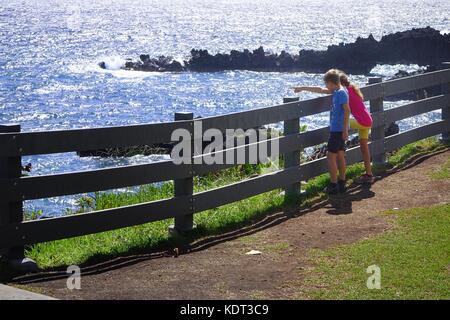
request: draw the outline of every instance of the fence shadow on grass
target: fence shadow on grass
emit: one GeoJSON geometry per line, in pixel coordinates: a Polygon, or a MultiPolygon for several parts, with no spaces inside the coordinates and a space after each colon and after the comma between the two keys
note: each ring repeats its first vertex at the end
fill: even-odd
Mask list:
{"type": "MultiPolygon", "coordinates": [[[[201,251],[225,242],[248,236],[280,224],[291,219],[300,217],[332,204],[332,200],[325,195],[314,200],[306,206],[300,207],[293,205],[286,206],[282,211],[276,209],[263,213],[255,220],[249,222],[238,229],[228,232],[216,235],[212,235],[204,237],[179,239],[177,246],[160,252],[143,252],[135,254],[113,258],[108,256],[95,257],[81,266],[81,271],[83,275],[94,275],[118,269],[136,264],[143,261],[167,257],[175,257],[182,254],[187,254],[201,251]]],[[[10,279],[15,282],[21,284],[27,284],[51,281],[67,278],[66,267],[59,267],[57,268],[34,274],[15,277],[10,274],[10,279]]],[[[361,190],[361,186],[357,186],[351,189],[351,192],[357,192],[347,197],[350,199],[355,199],[362,200],[366,193],[356,190],[361,190]]]]}

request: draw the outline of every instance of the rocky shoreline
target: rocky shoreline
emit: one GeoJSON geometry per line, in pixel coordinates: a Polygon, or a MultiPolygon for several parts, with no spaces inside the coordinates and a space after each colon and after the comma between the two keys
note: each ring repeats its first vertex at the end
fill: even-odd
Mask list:
{"type": "MultiPolygon", "coordinates": [[[[367,74],[378,64],[417,64],[421,66],[438,66],[444,61],[450,61],[450,34],[442,34],[437,30],[430,27],[426,27],[399,32],[384,36],[378,41],[371,35],[366,38],[359,38],[353,43],[334,45],[329,46],[326,50],[302,50],[297,54],[291,54],[283,51],[279,54],[266,52],[262,46],[252,51],[246,49],[242,51],[233,50],[229,53],[220,53],[213,55],[206,50],[192,49],[190,59],[182,63],[170,57],[162,56],[155,59],[146,54],[141,54],[138,60],[127,59],[123,69],[128,70],[162,72],[181,72],[185,71],[200,72],[211,72],[231,70],[244,70],[268,72],[301,72],[322,73],[331,68],[339,68],[353,74],[367,74]]],[[[100,62],[99,67],[107,68],[106,62],[100,62]]]]}
{"type": "MultiPolygon", "coordinates": [[[[268,53],[261,47],[253,51],[232,51],[228,54],[221,53],[214,55],[209,54],[207,50],[192,50],[190,59],[181,63],[165,56],[153,58],[145,54],[141,55],[136,62],[128,58],[122,69],[129,70],[156,72],[209,72],[229,70],[242,70],[291,72],[298,71],[320,73],[334,67],[340,68],[349,73],[358,74],[367,74],[378,64],[417,64],[425,68],[411,73],[400,70],[392,79],[434,71],[440,69],[443,61],[450,61],[450,34],[443,35],[432,27],[414,29],[383,36],[380,41],[375,40],[371,34],[368,38],[358,38],[354,43],[334,45],[323,51],[301,50],[298,55],[292,55],[284,51],[279,54],[268,53]]],[[[80,156],[118,157],[139,154],[147,155],[154,154],[169,154],[173,144],[161,144],[152,146],[137,146],[130,148],[118,148],[78,152],[80,156]]],[[[392,101],[403,99],[408,100],[416,100],[439,94],[441,89],[437,86],[388,97],[384,99],[392,101]]],[[[308,157],[308,161],[324,156],[325,152],[323,146],[316,146],[308,157]]],[[[386,129],[385,136],[398,133],[398,124],[392,123],[386,129]]],[[[358,145],[357,137],[348,142],[348,147],[358,145]]],[[[106,68],[105,62],[101,62],[99,67],[106,68]]]]}

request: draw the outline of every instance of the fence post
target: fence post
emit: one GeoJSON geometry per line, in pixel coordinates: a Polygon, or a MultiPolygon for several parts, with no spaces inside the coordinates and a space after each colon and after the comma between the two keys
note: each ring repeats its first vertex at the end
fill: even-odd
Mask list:
{"type": "MultiPolygon", "coordinates": [[[[23,208],[22,201],[16,202],[10,202],[9,199],[1,198],[0,203],[0,224],[4,225],[9,223],[22,222],[23,218],[23,208]]],[[[21,175],[21,157],[0,157],[0,178],[4,179],[19,178],[21,175]]],[[[23,258],[24,256],[23,247],[16,247],[12,248],[1,248],[6,249],[5,254],[8,258],[23,258]]],[[[16,124],[6,124],[4,125],[0,125],[0,133],[9,133],[20,132],[20,125],[16,124]]]]}
{"type": "MultiPolygon", "coordinates": [[[[191,202],[190,208],[191,214],[175,217],[175,224],[169,227],[169,233],[174,234],[178,234],[186,232],[192,230],[195,226],[193,218],[193,203],[191,202]]],[[[194,186],[193,180],[193,176],[181,179],[174,179],[174,196],[184,196],[189,195],[193,196],[194,186]]],[[[194,117],[192,112],[176,112],[174,116],[175,121],[189,120],[193,120],[194,117]]],[[[194,128],[192,124],[191,137],[191,166],[193,166],[192,159],[194,152],[194,128]]]]}
{"type": "MultiPolygon", "coordinates": [[[[442,120],[449,120],[450,118],[450,105],[448,105],[442,107],[442,111],[441,116],[442,120]]],[[[445,83],[441,85],[442,94],[450,94],[450,82],[446,83],[445,83]]],[[[445,143],[450,143],[450,131],[448,131],[442,133],[442,141],[445,143]]],[[[450,69],[450,62],[443,62],[442,65],[442,69],[450,69]]]]}
{"type": "MultiPolygon", "coordinates": [[[[300,165],[300,156],[301,150],[298,150],[284,154],[284,168],[295,167],[300,165]]],[[[284,135],[293,134],[300,134],[300,121],[299,117],[294,119],[286,120],[284,122],[284,135]]],[[[301,195],[301,182],[299,181],[285,187],[285,196],[294,195],[301,195]]],[[[299,97],[294,97],[292,98],[284,98],[282,103],[287,103],[292,102],[299,101],[299,97]]]]}
{"type": "MultiPolygon", "coordinates": [[[[0,248],[2,256],[4,256],[12,268],[25,272],[36,271],[37,267],[36,263],[30,259],[24,257],[24,246],[14,246],[16,247],[4,248],[0,248]]],[[[11,201],[2,197],[0,200],[0,225],[4,225],[12,223],[23,222],[23,201],[11,201]]],[[[22,174],[22,169],[21,156],[16,156],[12,157],[0,157],[0,179],[7,179],[20,178],[22,174]]],[[[0,125],[0,133],[20,133],[22,127],[18,124],[7,124],[3,125],[0,125]]]]}
{"type": "MultiPolygon", "coordinates": [[[[384,120],[382,124],[376,124],[372,130],[371,135],[372,141],[383,140],[383,146],[384,146],[386,124],[384,120]]],[[[384,111],[383,100],[383,96],[372,100],[370,100],[370,112],[373,114],[384,111]]],[[[374,164],[380,164],[384,165],[386,162],[386,157],[385,148],[383,147],[383,151],[380,153],[376,153],[374,149],[371,150],[372,156],[372,160],[374,164]]],[[[373,77],[369,79],[369,85],[371,84],[382,83],[382,78],[380,77],[373,77]]]]}

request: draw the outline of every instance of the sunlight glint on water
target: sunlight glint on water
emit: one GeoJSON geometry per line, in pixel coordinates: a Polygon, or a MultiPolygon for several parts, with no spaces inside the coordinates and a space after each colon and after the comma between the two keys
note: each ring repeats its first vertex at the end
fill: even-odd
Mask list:
{"type": "MultiPolygon", "coordinates": [[[[289,86],[300,83],[314,85],[321,84],[321,75],[300,73],[274,73],[240,72],[163,74],[124,71],[120,69],[126,58],[136,58],[144,52],[153,56],[170,55],[180,61],[188,59],[191,48],[201,48],[216,52],[227,52],[233,49],[254,49],[262,45],[268,50],[275,52],[283,50],[294,53],[301,49],[325,49],[327,45],[353,41],[359,36],[368,36],[371,32],[378,39],[385,34],[428,25],[445,32],[449,32],[450,2],[446,0],[426,1],[357,0],[335,1],[305,0],[256,1],[233,0],[158,1],[132,0],[97,1],[77,0],[66,2],[51,0],[34,1],[0,0],[0,123],[16,122],[21,124],[24,131],[80,128],[166,121],[172,120],[175,111],[192,111],[197,116],[208,116],[279,104],[284,96],[290,95],[289,86]],[[96,65],[100,61],[105,61],[109,70],[102,70],[96,65]]],[[[123,159],[78,158],[75,153],[25,157],[24,162],[33,162],[33,175],[81,170],[154,161],[159,157],[137,157],[123,159]]],[[[59,214],[67,207],[74,207],[76,197],[26,201],[26,209],[43,209],[46,214],[59,214]]],[[[376,75],[391,76],[400,69],[415,70],[418,66],[378,66],[372,71],[376,75]]],[[[418,125],[431,118],[439,117],[439,111],[399,123],[403,129],[418,125]]],[[[327,114],[305,118],[309,129],[327,125],[327,114]]],[[[366,76],[355,76],[353,80],[362,85],[368,80],[366,76]]],[[[309,98],[315,95],[302,94],[300,98],[309,98]]]]}

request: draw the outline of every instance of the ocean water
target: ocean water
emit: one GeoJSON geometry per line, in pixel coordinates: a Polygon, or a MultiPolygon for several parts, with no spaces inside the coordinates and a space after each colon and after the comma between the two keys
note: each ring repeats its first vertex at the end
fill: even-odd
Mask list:
{"type": "MultiPolygon", "coordinates": [[[[371,32],[378,40],[382,35],[417,27],[431,26],[446,33],[450,31],[450,0],[421,1],[355,0],[301,0],[260,1],[234,0],[156,1],[144,0],[96,1],[74,0],[69,2],[49,0],[35,1],[0,0],[0,123],[20,123],[23,131],[81,128],[155,122],[172,120],[175,111],[192,111],[197,116],[208,116],[279,104],[284,96],[293,96],[287,88],[294,84],[320,85],[322,75],[301,73],[218,72],[214,73],[148,73],[119,70],[126,58],[137,58],[139,54],[146,53],[152,56],[169,55],[180,61],[188,59],[192,48],[207,49],[211,52],[227,52],[233,49],[254,49],[262,45],[269,51],[278,52],[282,50],[294,53],[301,49],[325,49],[328,45],[354,41],[359,36],[368,36],[371,32]],[[108,70],[102,70],[96,64],[105,60],[108,70]]],[[[155,161],[162,158],[138,156],[124,159],[78,158],[75,153],[24,157],[23,162],[32,162],[33,168],[32,175],[67,172],[155,161]]],[[[42,209],[46,214],[57,215],[76,205],[78,196],[26,201],[26,210],[42,209]]],[[[373,69],[371,75],[390,76],[400,69],[415,70],[420,66],[409,65],[383,66],[373,69]]],[[[402,131],[439,117],[439,112],[433,112],[400,123],[402,131]]],[[[303,119],[310,129],[327,125],[327,114],[303,119]]],[[[369,75],[352,77],[357,84],[365,84],[369,75]]],[[[386,107],[394,107],[402,102],[388,103],[386,107]]],[[[304,93],[300,98],[309,98],[315,95],[304,93]]]]}

